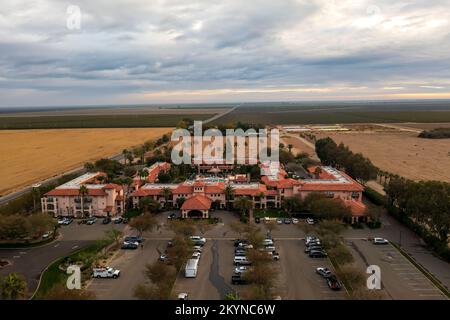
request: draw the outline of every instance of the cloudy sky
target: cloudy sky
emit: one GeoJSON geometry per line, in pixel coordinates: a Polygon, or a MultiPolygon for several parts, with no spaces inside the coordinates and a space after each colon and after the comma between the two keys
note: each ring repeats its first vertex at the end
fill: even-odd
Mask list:
{"type": "Polygon", "coordinates": [[[126,104],[202,102],[328,100],[431,98],[450,98],[450,0],[445,0],[279,0],[275,1],[257,0],[76,0],[69,2],[58,0],[2,0],[0,6],[0,106],[126,104]],[[78,6],[81,12],[80,28],[77,30],[77,11],[70,6],[78,6]]]}

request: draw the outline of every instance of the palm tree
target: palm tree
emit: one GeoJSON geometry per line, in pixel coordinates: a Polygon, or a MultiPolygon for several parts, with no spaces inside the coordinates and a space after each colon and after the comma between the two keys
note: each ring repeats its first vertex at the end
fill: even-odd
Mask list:
{"type": "Polygon", "coordinates": [[[27,285],[25,278],[21,275],[16,273],[11,273],[5,277],[2,282],[0,290],[1,294],[1,298],[5,300],[15,300],[25,298],[28,290],[27,285]]]}
{"type": "Polygon", "coordinates": [[[149,175],[149,173],[147,169],[143,169],[138,172],[140,180],[142,181],[143,179],[146,180],[146,179],[149,175]]]}
{"type": "Polygon", "coordinates": [[[252,209],[253,205],[251,200],[247,197],[238,197],[234,202],[234,207],[239,210],[241,215],[244,216],[252,209]]]}
{"type": "Polygon", "coordinates": [[[139,200],[139,207],[145,214],[150,212],[151,213],[155,213],[159,210],[160,206],[160,203],[152,198],[150,197],[145,197],[139,200]]]}
{"type": "Polygon", "coordinates": [[[124,161],[125,166],[128,158],[129,151],[127,149],[123,149],[122,152],[122,153],[124,160],[124,161]]]}
{"type": "Polygon", "coordinates": [[[288,144],[288,150],[290,154],[291,152],[291,151],[293,147],[293,145],[292,144],[288,144]]]}
{"type": "Polygon", "coordinates": [[[164,197],[165,203],[164,205],[165,207],[168,206],[168,202],[170,197],[172,194],[172,190],[170,188],[166,187],[163,187],[161,191],[161,195],[164,197]]]}
{"type": "Polygon", "coordinates": [[[225,187],[225,194],[227,210],[231,209],[230,208],[230,201],[233,199],[234,195],[234,191],[233,187],[229,184],[225,187]]]}
{"type": "Polygon", "coordinates": [[[320,177],[321,172],[322,174],[322,169],[318,166],[317,166],[314,172],[316,180],[317,179],[321,178],[320,177]]]}
{"type": "Polygon", "coordinates": [[[87,187],[85,185],[81,185],[79,189],[79,193],[81,201],[81,210],[83,219],[85,217],[84,214],[85,213],[84,206],[84,197],[89,194],[87,187]]]}

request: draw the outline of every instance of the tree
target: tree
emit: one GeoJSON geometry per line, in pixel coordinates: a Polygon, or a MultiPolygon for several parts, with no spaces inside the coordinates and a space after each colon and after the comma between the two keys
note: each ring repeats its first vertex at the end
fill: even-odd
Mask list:
{"type": "Polygon", "coordinates": [[[149,214],[145,214],[138,216],[131,219],[129,223],[129,226],[137,231],[138,231],[140,237],[145,232],[150,232],[155,228],[158,226],[157,220],[151,215],[149,214]]]}
{"type": "Polygon", "coordinates": [[[89,162],[88,162],[84,164],[84,169],[88,172],[94,172],[95,170],[95,165],[93,163],[89,162]]]}
{"type": "Polygon", "coordinates": [[[28,219],[31,229],[32,234],[37,234],[40,236],[46,232],[49,231],[53,231],[57,225],[57,222],[52,217],[47,214],[41,213],[37,213],[39,214],[34,214],[29,216],[28,219]]]}
{"type": "Polygon", "coordinates": [[[146,180],[149,175],[149,171],[148,170],[144,168],[144,169],[139,170],[138,174],[141,181],[144,180],[146,180]]]}
{"type": "Polygon", "coordinates": [[[288,144],[288,149],[289,153],[293,153],[290,151],[292,151],[293,145],[292,144],[288,144]]]}
{"type": "Polygon", "coordinates": [[[225,194],[227,210],[230,210],[230,204],[233,199],[234,201],[234,189],[231,184],[227,184],[225,188],[225,194]]]}
{"type": "Polygon", "coordinates": [[[246,225],[241,222],[238,220],[234,220],[230,223],[229,227],[230,225],[231,230],[239,235],[239,238],[242,238],[242,234],[245,233],[246,229],[246,225]]]}
{"type": "Polygon", "coordinates": [[[251,200],[247,197],[238,197],[234,202],[234,208],[240,211],[241,216],[245,216],[248,214],[249,210],[251,210],[253,205],[251,200]]]}
{"type": "Polygon", "coordinates": [[[83,219],[85,216],[85,211],[84,204],[85,196],[86,196],[90,193],[85,185],[81,185],[79,188],[79,193],[81,204],[81,211],[83,219]]]}
{"type": "Polygon", "coordinates": [[[16,300],[25,298],[28,290],[27,285],[25,278],[21,275],[17,273],[10,273],[1,281],[0,288],[1,296],[3,300],[16,300]]]}
{"type": "Polygon", "coordinates": [[[169,183],[171,180],[171,176],[167,173],[163,171],[160,171],[158,174],[158,182],[161,183],[169,183]]]}
{"type": "Polygon", "coordinates": [[[193,250],[193,244],[191,240],[185,236],[179,234],[174,237],[172,242],[172,246],[167,249],[167,254],[172,260],[177,270],[179,270],[186,261],[192,254],[193,250]]]}
{"type": "Polygon", "coordinates": [[[165,201],[164,203],[164,207],[170,207],[170,205],[169,201],[171,198],[172,194],[172,190],[168,187],[163,187],[160,194],[162,195],[165,201]]]}
{"type": "Polygon", "coordinates": [[[145,213],[156,213],[159,211],[160,207],[160,203],[156,200],[155,200],[151,197],[144,197],[139,200],[139,208],[145,213]]]}
{"type": "Polygon", "coordinates": [[[283,201],[282,205],[287,212],[290,213],[302,210],[302,199],[298,196],[292,196],[290,197],[285,197],[283,201]]]}
{"type": "Polygon", "coordinates": [[[180,208],[181,208],[186,199],[185,197],[178,197],[176,200],[177,207],[180,208]]]}
{"type": "Polygon", "coordinates": [[[105,232],[107,239],[111,241],[118,247],[120,243],[120,241],[123,235],[123,232],[119,230],[112,228],[109,230],[105,231],[105,232]]]}

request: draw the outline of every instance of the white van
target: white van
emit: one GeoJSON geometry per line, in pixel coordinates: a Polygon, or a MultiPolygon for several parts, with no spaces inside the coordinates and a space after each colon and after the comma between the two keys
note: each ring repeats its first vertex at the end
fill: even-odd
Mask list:
{"type": "Polygon", "coordinates": [[[234,259],[234,264],[238,266],[241,265],[250,265],[251,263],[246,257],[242,256],[235,256],[234,259]]]}
{"type": "Polygon", "coordinates": [[[105,267],[107,268],[93,268],[93,270],[92,277],[97,278],[113,278],[115,279],[119,277],[120,275],[120,270],[117,270],[110,267],[105,267]]]}
{"type": "Polygon", "coordinates": [[[188,278],[195,278],[197,274],[198,268],[198,259],[189,259],[186,264],[185,269],[185,277],[188,278]]]}

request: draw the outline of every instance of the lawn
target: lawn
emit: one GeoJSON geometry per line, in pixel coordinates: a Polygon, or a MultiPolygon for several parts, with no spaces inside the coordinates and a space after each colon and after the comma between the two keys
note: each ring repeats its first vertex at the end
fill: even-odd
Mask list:
{"type": "Polygon", "coordinates": [[[83,261],[82,274],[86,275],[89,271],[92,264],[98,257],[100,251],[112,243],[108,240],[100,240],[95,243],[83,249],[77,251],[68,256],[61,258],[49,265],[42,275],[40,284],[33,298],[34,299],[43,299],[48,292],[55,286],[59,284],[64,284],[67,280],[67,274],[62,271],[59,267],[62,263],[73,263],[83,261]]]}

